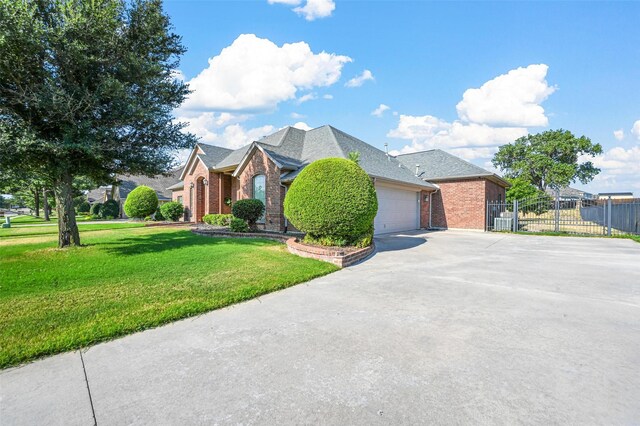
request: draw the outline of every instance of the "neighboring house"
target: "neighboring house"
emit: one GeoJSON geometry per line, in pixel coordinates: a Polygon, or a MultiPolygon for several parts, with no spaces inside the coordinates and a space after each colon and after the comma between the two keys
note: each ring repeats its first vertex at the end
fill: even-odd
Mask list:
{"type": "MultiPolygon", "coordinates": [[[[559,189],[558,194],[559,200],[564,201],[570,201],[586,199],[590,200],[596,198],[593,194],[580,190],[573,188],[567,186],[559,189]]],[[[545,192],[550,196],[556,198],[556,190],[551,188],[547,188],[545,192]]]]}
{"type": "Polygon", "coordinates": [[[132,176],[128,175],[118,176],[117,180],[117,184],[113,185],[102,186],[87,193],[87,198],[90,204],[98,202],[103,203],[109,199],[113,199],[119,202],[120,208],[120,217],[126,218],[123,207],[127,197],[130,192],[137,187],[143,185],[154,189],[158,197],[160,205],[172,200],[172,191],[166,188],[177,180],[183,171],[182,167],[172,170],[168,176],[163,176],[149,177],[141,175],[132,176]]]}
{"type": "Polygon", "coordinates": [[[597,197],[597,198],[601,200],[610,198],[614,200],[631,199],[635,198],[634,197],[632,192],[609,192],[607,193],[599,193],[597,197]]]}
{"type": "MultiPolygon", "coordinates": [[[[349,152],[360,152],[359,164],[372,178],[377,192],[379,208],[374,224],[376,234],[437,226],[446,227],[447,221],[442,219],[452,206],[456,209],[455,201],[450,199],[451,206],[439,206],[444,201],[450,198],[440,196],[439,186],[422,176],[416,176],[414,167],[417,160],[407,160],[414,165],[409,167],[405,160],[408,156],[394,157],[354,137],[327,125],[309,131],[288,127],[239,149],[235,150],[199,143],[191,153],[180,177],[180,182],[166,188],[173,191],[173,200],[182,201],[185,206],[185,220],[200,222],[205,214],[230,213],[231,209],[226,200],[233,202],[240,199],[257,198],[263,201],[266,208],[265,217],[261,225],[264,229],[278,231],[292,229],[284,215],[283,203],[287,189],[295,178],[305,166],[316,160],[332,157],[348,158],[349,152]]],[[[484,229],[484,219],[479,222],[474,219],[477,214],[484,217],[487,195],[504,196],[504,189],[509,183],[482,169],[482,179],[476,169],[475,176],[460,180],[464,187],[469,180],[473,187],[469,192],[473,202],[464,207],[471,209],[482,209],[481,213],[475,212],[473,221],[457,227],[484,229]],[[482,186],[481,193],[475,191],[482,186]]],[[[454,156],[449,157],[468,164],[454,156]]]]}
{"type": "Polygon", "coordinates": [[[433,149],[420,152],[398,155],[398,160],[408,167],[417,168],[417,173],[421,178],[438,186],[438,191],[432,194],[432,207],[430,227],[437,228],[485,229],[487,214],[487,201],[504,201],[506,189],[510,184],[498,175],[439,149],[433,149]]]}

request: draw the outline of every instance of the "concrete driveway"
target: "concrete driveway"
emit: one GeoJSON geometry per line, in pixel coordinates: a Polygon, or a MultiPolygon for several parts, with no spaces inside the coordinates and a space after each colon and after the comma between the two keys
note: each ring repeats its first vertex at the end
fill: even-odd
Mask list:
{"type": "Polygon", "coordinates": [[[627,240],[522,236],[449,231],[419,235],[382,237],[378,241],[379,252],[369,261],[317,280],[242,304],[96,346],[81,353],[67,353],[0,373],[1,424],[92,424],[107,425],[144,424],[459,424],[466,423],[529,424],[640,424],[640,244],[627,240]]]}

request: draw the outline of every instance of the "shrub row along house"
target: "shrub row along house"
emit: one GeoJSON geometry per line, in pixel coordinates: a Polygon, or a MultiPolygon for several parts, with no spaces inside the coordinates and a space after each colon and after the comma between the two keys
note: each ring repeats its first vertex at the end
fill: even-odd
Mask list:
{"type": "Polygon", "coordinates": [[[95,203],[103,203],[110,199],[117,201],[120,209],[119,217],[123,218],[127,217],[124,211],[123,207],[130,192],[140,186],[147,186],[153,189],[158,197],[159,206],[172,200],[172,191],[166,188],[174,183],[180,176],[182,172],[183,168],[178,168],[170,172],[168,176],[163,176],[149,177],[141,175],[135,175],[117,176],[117,184],[102,186],[92,190],[87,193],[88,202],[93,205],[95,203]]]}
{"type": "Polygon", "coordinates": [[[192,151],[177,183],[168,187],[172,192],[172,199],[185,205],[185,221],[200,222],[205,214],[227,214],[231,212],[231,204],[237,200],[249,198],[260,199],[266,205],[265,213],[258,225],[264,230],[283,231],[292,229],[284,214],[283,203],[288,187],[305,166],[316,160],[327,158],[348,158],[351,153],[359,153],[359,164],[373,180],[378,198],[378,212],[374,220],[375,234],[426,228],[451,228],[484,229],[487,200],[503,200],[508,183],[497,175],[438,149],[394,157],[356,138],[330,126],[326,125],[308,131],[287,127],[237,150],[199,143],[192,151]]]}

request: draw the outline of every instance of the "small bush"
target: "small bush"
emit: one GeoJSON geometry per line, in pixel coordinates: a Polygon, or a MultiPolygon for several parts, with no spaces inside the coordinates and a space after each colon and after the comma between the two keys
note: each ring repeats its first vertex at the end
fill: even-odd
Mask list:
{"type": "Polygon", "coordinates": [[[91,206],[89,202],[87,201],[83,201],[78,205],[77,212],[81,214],[88,213],[90,212],[91,208],[91,206]]]}
{"type": "Polygon", "coordinates": [[[164,215],[162,214],[161,207],[163,206],[159,206],[153,216],[155,221],[164,221],[165,219],[164,215]]]}
{"type": "Polygon", "coordinates": [[[100,217],[105,218],[109,217],[113,218],[118,216],[120,211],[118,202],[112,199],[105,201],[100,210],[100,217]]]}
{"type": "Polygon", "coordinates": [[[233,218],[233,215],[229,214],[208,214],[203,217],[203,221],[208,224],[218,226],[228,226],[230,222],[233,218]]]}
{"type": "Polygon", "coordinates": [[[90,212],[92,216],[100,216],[100,212],[102,208],[103,204],[98,202],[97,202],[93,204],[90,209],[90,212]]]}
{"type": "Polygon", "coordinates": [[[249,231],[249,227],[247,223],[242,219],[238,218],[232,218],[229,225],[231,231],[234,232],[247,232],[249,231]]]}
{"type": "Polygon", "coordinates": [[[166,220],[174,221],[178,221],[182,217],[184,213],[184,208],[181,203],[172,201],[164,204],[160,207],[160,211],[166,220]]]}
{"type": "Polygon", "coordinates": [[[373,223],[378,207],[375,187],[366,172],[353,161],[340,158],[328,158],[316,161],[305,167],[293,182],[285,197],[284,206],[284,214],[296,228],[307,233],[305,241],[323,245],[364,247],[370,245],[373,237],[373,223]]]}
{"type": "Polygon", "coordinates": [[[101,219],[101,216],[93,214],[91,214],[86,217],[90,220],[97,220],[101,219]]]}
{"type": "Polygon", "coordinates": [[[153,221],[153,216],[149,215],[150,216],[146,216],[144,219],[144,221],[148,222],[149,221],[153,221]]]}
{"type": "Polygon", "coordinates": [[[232,213],[234,217],[242,219],[246,221],[251,229],[254,229],[256,223],[262,216],[265,210],[263,202],[257,199],[244,199],[236,202],[232,207],[232,213]]]}
{"type": "Polygon", "coordinates": [[[158,206],[158,198],[156,192],[150,187],[142,185],[137,187],[129,193],[124,205],[124,210],[127,215],[132,218],[145,218],[154,214],[158,206]]]}

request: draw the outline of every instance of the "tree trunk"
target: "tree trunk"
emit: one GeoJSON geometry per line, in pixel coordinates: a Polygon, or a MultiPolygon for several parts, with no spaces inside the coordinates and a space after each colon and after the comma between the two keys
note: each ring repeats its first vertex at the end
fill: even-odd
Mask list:
{"type": "Polygon", "coordinates": [[[32,192],[33,192],[35,205],[35,216],[38,217],[40,216],[39,206],[40,202],[40,195],[39,188],[36,187],[32,192]]]}
{"type": "Polygon", "coordinates": [[[58,219],[59,235],[59,241],[58,246],[61,248],[80,245],[80,239],[78,227],[76,222],[75,213],[73,202],[73,198],[72,177],[66,170],[63,175],[55,183],[55,187],[56,207],[58,219]]]}
{"type": "Polygon", "coordinates": [[[43,206],[44,220],[46,221],[50,221],[49,212],[49,208],[47,190],[46,188],[43,188],[43,206]]]}

